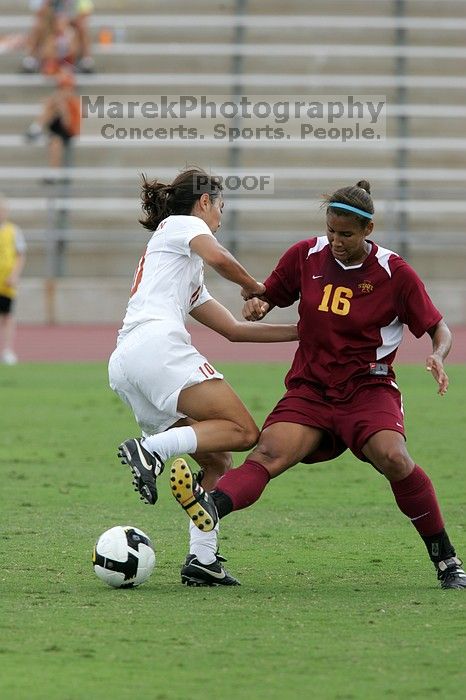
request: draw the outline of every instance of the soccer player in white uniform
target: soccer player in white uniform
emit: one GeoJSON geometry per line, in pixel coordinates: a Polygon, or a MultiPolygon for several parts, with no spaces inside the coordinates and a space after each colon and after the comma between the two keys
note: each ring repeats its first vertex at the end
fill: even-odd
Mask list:
{"type": "MultiPolygon", "coordinates": [[[[146,229],[154,232],[136,270],[126,313],[109,366],[110,386],[132,409],[144,437],[127,439],[119,448],[119,456],[132,470],[134,487],[147,503],[153,504],[157,501],[156,478],[163,470],[165,461],[172,456],[189,453],[203,468],[202,482],[207,491],[213,489],[218,478],[233,464],[227,450],[242,451],[250,448],[257,442],[259,430],[245,406],[223,377],[193,345],[185,324],[189,316],[233,341],[273,342],[297,339],[296,325],[253,324],[237,321],[227,309],[211,297],[203,282],[204,262],[225,278],[239,285],[245,297],[260,296],[265,290],[226,249],[218,243],[214,235],[220,225],[223,207],[222,187],[219,180],[198,169],[183,171],[169,186],[144,180],[142,196],[146,218],[140,221],[146,229]]],[[[182,569],[182,582],[191,585],[237,585],[238,581],[224,570],[217,549],[218,527],[211,532],[203,532],[191,522],[190,527],[190,552],[182,569]]]]}

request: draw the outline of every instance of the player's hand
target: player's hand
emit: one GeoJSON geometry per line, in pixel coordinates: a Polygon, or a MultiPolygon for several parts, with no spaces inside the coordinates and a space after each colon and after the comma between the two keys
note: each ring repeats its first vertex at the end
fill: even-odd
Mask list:
{"type": "Polygon", "coordinates": [[[259,297],[263,295],[266,291],[265,286],[263,283],[256,282],[255,285],[248,288],[243,287],[241,290],[241,295],[245,301],[246,301],[254,297],[259,297]]]}
{"type": "Polygon", "coordinates": [[[252,321],[256,321],[262,319],[266,315],[270,308],[269,303],[260,299],[256,297],[252,297],[254,298],[247,300],[243,307],[242,314],[245,320],[252,321]]]}
{"type": "Polygon", "coordinates": [[[438,394],[442,396],[445,394],[448,388],[449,382],[448,376],[445,372],[442,359],[436,354],[432,354],[428,356],[426,363],[426,370],[432,373],[433,378],[435,379],[438,384],[438,394]]]}

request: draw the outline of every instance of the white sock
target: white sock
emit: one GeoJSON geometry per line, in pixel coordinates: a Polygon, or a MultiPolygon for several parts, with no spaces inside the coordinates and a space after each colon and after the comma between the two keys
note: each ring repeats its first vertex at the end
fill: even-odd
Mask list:
{"type": "Polygon", "coordinates": [[[150,453],[157,453],[164,463],[168,458],[182,454],[191,454],[195,452],[197,448],[197,439],[196,434],[192,427],[186,426],[187,427],[172,428],[162,433],[148,436],[142,440],[142,444],[150,453]]]}
{"type": "Polygon", "coordinates": [[[203,532],[196,527],[192,521],[190,521],[189,526],[190,546],[189,553],[195,555],[201,564],[207,565],[216,561],[216,555],[218,547],[219,522],[211,532],[203,532]]]}

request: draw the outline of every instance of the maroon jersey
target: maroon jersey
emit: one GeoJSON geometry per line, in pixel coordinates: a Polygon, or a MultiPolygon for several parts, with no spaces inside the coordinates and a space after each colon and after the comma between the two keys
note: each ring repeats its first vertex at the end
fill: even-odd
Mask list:
{"type": "Polygon", "coordinates": [[[267,299],[276,306],[283,307],[291,305],[299,299],[299,345],[285,383],[288,389],[309,383],[321,390],[324,396],[333,399],[345,400],[362,384],[376,382],[393,382],[394,375],[391,366],[402,339],[404,323],[417,338],[437,324],[443,318],[430,299],[422,282],[413,269],[397,254],[371,242],[372,250],[361,265],[346,267],[335,259],[331,252],[327,237],[323,236],[298,242],[285,252],[275,269],[265,282],[267,299]],[[369,375],[370,365],[376,362],[385,363],[390,366],[387,378],[369,375]]]}

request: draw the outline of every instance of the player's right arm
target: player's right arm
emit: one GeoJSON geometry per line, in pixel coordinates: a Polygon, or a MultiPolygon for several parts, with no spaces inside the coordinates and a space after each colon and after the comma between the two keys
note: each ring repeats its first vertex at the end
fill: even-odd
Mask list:
{"type": "Polygon", "coordinates": [[[255,280],[227,249],[220,245],[214,236],[205,234],[201,234],[191,239],[190,244],[191,250],[199,255],[204,261],[224,278],[237,284],[245,291],[248,296],[259,296],[264,293],[265,289],[263,284],[255,280]]]}
{"type": "Polygon", "coordinates": [[[213,298],[191,310],[190,315],[198,321],[233,342],[280,342],[293,341],[298,339],[296,324],[253,324],[236,320],[229,310],[213,298]]]}
{"type": "Polygon", "coordinates": [[[285,252],[280,259],[276,267],[265,281],[265,292],[260,297],[254,296],[247,299],[242,310],[243,317],[250,322],[260,320],[276,306],[283,307],[290,306],[299,298],[300,290],[300,259],[306,254],[309,247],[309,241],[300,241],[285,252]]]}

